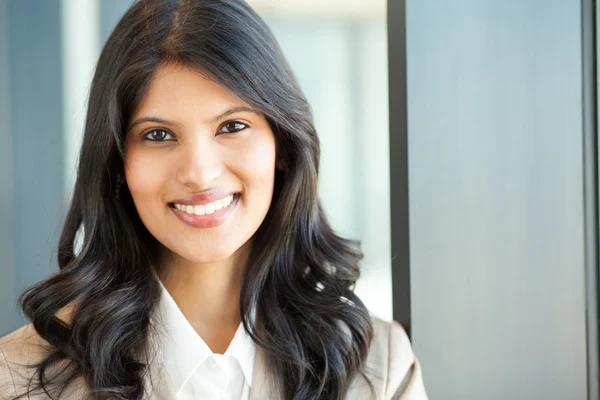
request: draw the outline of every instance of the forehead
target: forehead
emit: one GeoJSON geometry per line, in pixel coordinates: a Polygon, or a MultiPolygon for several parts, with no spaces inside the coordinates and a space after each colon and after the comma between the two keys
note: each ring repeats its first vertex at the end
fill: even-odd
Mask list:
{"type": "Polygon", "coordinates": [[[173,118],[194,115],[198,117],[208,117],[213,116],[232,106],[250,106],[235,94],[214,81],[208,78],[199,71],[188,67],[177,65],[160,65],[153,74],[148,87],[131,119],[150,114],[163,114],[167,113],[173,118]]]}

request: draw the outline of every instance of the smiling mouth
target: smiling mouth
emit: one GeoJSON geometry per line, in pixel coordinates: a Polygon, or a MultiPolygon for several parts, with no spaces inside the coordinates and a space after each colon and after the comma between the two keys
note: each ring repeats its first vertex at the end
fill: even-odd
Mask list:
{"type": "Polygon", "coordinates": [[[171,208],[190,215],[195,215],[199,216],[210,215],[217,211],[227,208],[234,204],[239,197],[240,197],[240,193],[234,193],[222,199],[217,200],[213,202],[201,205],[192,205],[184,204],[168,203],[169,207],[171,208]]]}

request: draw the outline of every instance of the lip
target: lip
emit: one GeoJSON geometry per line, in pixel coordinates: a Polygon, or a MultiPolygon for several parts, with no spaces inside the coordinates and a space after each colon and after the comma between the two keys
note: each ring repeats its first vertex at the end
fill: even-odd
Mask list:
{"type": "Polygon", "coordinates": [[[208,192],[194,194],[183,198],[170,201],[171,204],[174,203],[185,205],[204,205],[226,197],[231,194],[235,194],[239,192],[228,190],[216,189],[208,192]]]}
{"type": "MultiPolygon", "coordinates": [[[[233,201],[225,208],[216,211],[211,214],[202,216],[189,214],[186,212],[178,210],[170,205],[169,207],[176,216],[185,224],[197,228],[209,228],[218,226],[225,222],[230,216],[238,205],[240,194],[236,193],[234,196],[233,201]]],[[[201,203],[180,203],[181,200],[177,200],[176,203],[181,204],[194,205],[203,204],[201,203]]],[[[208,201],[204,203],[210,203],[208,201]]],[[[219,199],[220,197],[215,198],[219,199]]]]}

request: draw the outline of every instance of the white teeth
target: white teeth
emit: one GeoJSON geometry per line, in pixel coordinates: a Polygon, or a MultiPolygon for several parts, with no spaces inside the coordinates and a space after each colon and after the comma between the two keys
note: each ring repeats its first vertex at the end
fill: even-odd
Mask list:
{"type": "Polygon", "coordinates": [[[231,194],[224,198],[208,204],[202,205],[190,205],[174,204],[176,209],[190,214],[201,215],[199,216],[211,214],[220,209],[225,208],[231,204],[235,195],[231,194]]]}
{"type": "Polygon", "coordinates": [[[194,207],[194,213],[197,215],[201,215],[199,216],[205,215],[205,209],[203,205],[197,205],[195,206],[194,207]]]}
{"type": "Polygon", "coordinates": [[[210,203],[206,205],[205,206],[205,214],[208,215],[209,215],[215,212],[215,205],[214,203],[210,203]]]}

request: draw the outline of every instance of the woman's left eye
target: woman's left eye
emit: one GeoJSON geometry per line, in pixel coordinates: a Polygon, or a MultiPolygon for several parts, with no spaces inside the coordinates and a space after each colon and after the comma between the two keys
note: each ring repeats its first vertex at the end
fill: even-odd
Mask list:
{"type": "Polygon", "coordinates": [[[239,121],[230,121],[223,125],[221,131],[220,129],[219,133],[233,133],[241,131],[247,128],[249,126],[239,121]],[[227,129],[224,132],[223,129],[227,129]]]}
{"type": "Polygon", "coordinates": [[[144,135],[144,139],[150,141],[155,142],[159,142],[173,140],[174,138],[170,133],[164,130],[160,129],[156,129],[149,132],[144,135]]]}

